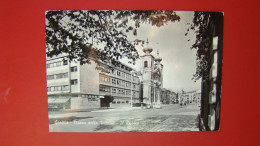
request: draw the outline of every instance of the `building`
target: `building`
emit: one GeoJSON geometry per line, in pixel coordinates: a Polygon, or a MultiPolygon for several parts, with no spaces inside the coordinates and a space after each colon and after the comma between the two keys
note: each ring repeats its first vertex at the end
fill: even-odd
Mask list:
{"type": "Polygon", "coordinates": [[[201,101],[201,91],[198,91],[194,93],[193,96],[193,103],[200,107],[201,103],[200,105],[201,101]]]}
{"type": "Polygon", "coordinates": [[[161,91],[161,103],[164,104],[173,104],[177,103],[178,98],[177,100],[177,94],[174,92],[168,89],[163,88],[161,91]]]}
{"type": "Polygon", "coordinates": [[[178,103],[178,97],[177,93],[174,92],[170,90],[170,102],[171,104],[175,104],[178,103]]]}
{"type": "Polygon", "coordinates": [[[201,104],[199,104],[201,100],[200,96],[201,96],[200,90],[192,90],[194,91],[189,91],[187,92],[183,91],[179,93],[180,99],[180,103],[193,104],[195,104],[199,106],[201,104]]]}
{"type": "Polygon", "coordinates": [[[151,53],[153,50],[154,49],[148,47],[143,49],[144,55],[140,57],[141,59],[141,70],[140,68],[141,76],[141,101],[148,104],[159,104],[161,103],[160,99],[161,95],[161,90],[163,86],[163,66],[161,63],[162,59],[159,57],[159,53],[157,52],[158,57],[154,57],[151,53]]]}
{"type": "Polygon", "coordinates": [[[162,104],[170,104],[170,91],[164,88],[161,90],[161,96],[160,100],[162,104]]]}
{"type": "Polygon", "coordinates": [[[122,63],[116,63],[112,61],[104,62],[98,62],[92,59],[91,58],[90,64],[86,64],[82,65],[75,61],[69,62],[66,55],[61,55],[51,58],[47,57],[46,65],[47,69],[47,84],[48,102],[49,106],[58,106],[58,108],[69,109],[67,108],[76,109],[84,109],[97,108],[101,107],[101,98],[104,98],[105,95],[109,95],[114,98],[113,102],[111,106],[121,105],[126,106],[130,106],[131,101],[135,102],[139,102],[140,81],[138,77],[133,74],[134,69],[122,63]]]}

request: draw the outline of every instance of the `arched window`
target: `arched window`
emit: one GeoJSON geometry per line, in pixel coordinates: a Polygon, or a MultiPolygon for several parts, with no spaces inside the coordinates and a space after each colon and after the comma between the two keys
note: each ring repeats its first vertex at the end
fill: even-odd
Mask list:
{"type": "Polygon", "coordinates": [[[144,67],[148,67],[148,62],[146,61],[144,61],[144,67]]]}

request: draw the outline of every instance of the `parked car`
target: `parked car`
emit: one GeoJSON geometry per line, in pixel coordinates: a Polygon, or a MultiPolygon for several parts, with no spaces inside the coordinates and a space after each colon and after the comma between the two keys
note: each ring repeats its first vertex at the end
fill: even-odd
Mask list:
{"type": "Polygon", "coordinates": [[[161,109],[162,108],[161,104],[157,104],[152,106],[157,109],[161,109]]]}

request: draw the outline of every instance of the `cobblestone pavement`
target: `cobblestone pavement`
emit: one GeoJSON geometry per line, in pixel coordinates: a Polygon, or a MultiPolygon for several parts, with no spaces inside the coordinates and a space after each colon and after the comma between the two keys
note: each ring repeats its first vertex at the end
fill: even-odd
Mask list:
{"type": "Polygon", "coordinates": [[[198,123],[197,116],[199,112],[199,107],[194,105],[190,105],[183,107],[178,106],[180,105],[164,105],[162,109],[133,109],[135,110],[127,109],[118,109],[98,110],[91,112],[81,112],[65,113],[61,113],[49,114],[50,124],[50,132],[146,132],[179,131],[198,131],[197,125],[198,123]]]}

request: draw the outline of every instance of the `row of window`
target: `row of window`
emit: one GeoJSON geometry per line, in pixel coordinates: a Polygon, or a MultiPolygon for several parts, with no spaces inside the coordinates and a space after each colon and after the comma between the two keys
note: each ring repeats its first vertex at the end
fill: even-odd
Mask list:
{"type": "Polygon", "coordinates": [[[126,104],[131,103],[127,100],[125,101],[113,101],[112,104],[126,104]]]}
{"type": "Polygon", "coordinates": [[[116,69],[112,70],[111,69],[111,74],[119,76],[123,78],[129,79],[132,79],[134,82],[136,79],[136,77],[132,76],[132,78],[131,78],[131,74],[125,73],[121,71],[115,70],[116,69]]]}
{"type": "Polygon", "coordinates": [[[47,80],[57,79],[68,78],[68,73],[59,73],[61,74],[47,75],[47,80]]]}
{"type": "Polygon", "coordinates": [[[85,94],[81,95],[72,95],[72,97],[76,97],[76,98],[80,96],[80,97],[87,98],[89,102],[90,101],[98,101],[98,96],[96,95],[92,95],[85,94]]]}
{"type": "MultiPolygon", "coordinates": [[[[99,80],[102,82],[110,83],[111,80],[112,82],[113,83],[111,84],[120,86],[125,87],[129,87],[130,88],[131,87],[131,83],[126,81],[121,80],[112,78],[112,79],[108,77],[100,75],[99,80]]],[[[136,86],[137,85],[133,84],[133,88],[136,88],[136,86]]]]}
{"type": "MultiPolygon", "coordinates": [[[[131,95],[131,90],[127,90],[121,89],[112,88],[104,86],[101,86],[99,89],[100,91],[105,92],[110,92],[112,89],[112,94],[116,94],[127,95],[131,95]]],[[[137,94],[135,93],[137,92],[133,92],[133,95],[137,94]]]]}
{"type": "Polygon", "coordinates": [[[99,90],[105,92],[110,92],[110,88],[108,87],[100,87],[99,90]]]}
{"type": "Polygon", "coordinates": [[[46,64],[46,68],[53,68],[58,67],[63,65],[67,65],[68,63],[68,61],[66,60],[62,60],[64,61],[59,61],[51,63],[46,64]]]}
{"type": "Polygon", "coordinates": [[[86,98],[98,98],[98,96],[96,95],[88,95],[86,94],[84,95],[85,94],[81,95],[81,97],[86,98]]]}
{"type": "MultiPolygon", "coordinates": [[[[129,82],[124,81],[120,80],[112,79],[112,84],[117,85],[124,87],[131,87],[131,83],[129,82]]],[[[133,84],[133,88],[136,88],[136,86],[137,85],[133,84]]]]}
{"type": "Polygon", "coordinates": [[[47,91],[49,92],[60,91],[68,91],[69,90],[69,86],[67,85],[63,85],[61,86],[57,86],[47,87],[47,91]]]}
{"type": "Polygon", "coordinates": [[[99,78],[100,81],[104,82],[108,82],[109,83],[110,82],[110,78],[109,77],[100,75],[99,78]]]}
{"type": "Polygon", "coordinates": [[[132,69],[124,65],[119,63],[118,65],[118,62],[112,60],[111,64],[115,66],[116,67],[118,67],[128,71],[132,71],[130,70],[132,69]]]}

